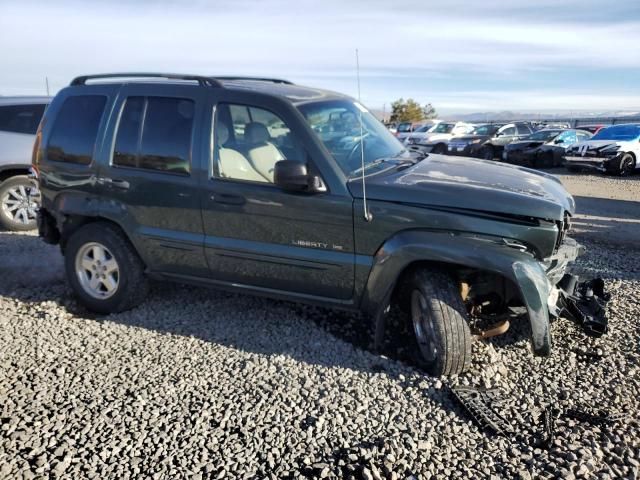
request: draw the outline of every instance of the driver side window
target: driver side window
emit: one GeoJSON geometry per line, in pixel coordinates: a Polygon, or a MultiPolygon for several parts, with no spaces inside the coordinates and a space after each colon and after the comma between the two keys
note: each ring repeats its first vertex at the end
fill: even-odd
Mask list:
{"type": "Polygon", "coordinates": [[[277,162],[283,160],[305,161],[306,157],[300,143],[282,119],[272,112],[258,107],[236,104],[220,103],[216,108],[214,123],[214,148],[213,157],[215,174],[220,178],[263,183],[274,183],[274,169],[277,162]]]}

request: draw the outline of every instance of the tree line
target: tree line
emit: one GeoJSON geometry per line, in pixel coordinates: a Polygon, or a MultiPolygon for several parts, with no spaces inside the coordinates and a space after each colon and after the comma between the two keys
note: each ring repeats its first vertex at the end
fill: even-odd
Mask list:
{"type": "Polygon", "coordinates": [[[412,98],[405,100],[401,98],[391,103],[391,114],[389,120],[391,122],[417,122],[437,118],[438,114],[432,104],[428,103],[423,106],[412,98]]]}

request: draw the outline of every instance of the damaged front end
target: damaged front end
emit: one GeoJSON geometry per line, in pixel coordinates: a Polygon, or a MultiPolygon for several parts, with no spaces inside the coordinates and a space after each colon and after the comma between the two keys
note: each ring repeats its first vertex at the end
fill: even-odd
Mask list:
{"type": "Polygon", "coordinates": [[[563,317],[573,321],[582,327],[587,335],[598,337],[608,332],[608,322],[605,308],[610,296],[605,290],[605,285],[603,279],[599,278],[581,282],[578,276],[566,272],[568,264],[573,261],[584,252],[584,247],[571,238],[564,238],[562,244],[556,253],[545,263],[548,267],[547,276],[550,282],[555,285],[550,292],[548,304],[550,315],[554,317],[563,317]]]}

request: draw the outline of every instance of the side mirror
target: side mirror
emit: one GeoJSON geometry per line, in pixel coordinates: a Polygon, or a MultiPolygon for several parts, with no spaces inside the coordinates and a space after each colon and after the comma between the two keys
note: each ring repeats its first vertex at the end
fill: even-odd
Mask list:
{"type": "Polygon", "coordinates": [[[318,176],[309,175],[306,163],[301,162],[294,160],[282,160],[277,162],[274,167],[274,183],[283,189],[288,191],[309,192],[317,193],[326,191],[326,187],[322,181],[318,176]]]}
{"type": "Polygon", "coordinates": [[[564,139],[557,139],[553,142],[556,144],[560,144],[564,143],[564,139]]]}

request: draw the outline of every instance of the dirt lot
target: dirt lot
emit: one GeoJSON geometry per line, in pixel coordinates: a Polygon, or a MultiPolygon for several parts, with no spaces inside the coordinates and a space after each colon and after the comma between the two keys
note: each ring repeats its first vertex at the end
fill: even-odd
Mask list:
{"type": "Polygon", "coordinates": [[[129,312],[99,318],[79,308],[64,283],[60,253],[33,235],[0,234],[0,478],[167,478],[352,478],[356,479],[479,478],[563,478],[636,479],[640,473],[640,262],[637,252],[640,236],[640,178],[618,179],[556,172],[576,197],[579,213],[575,220],[575,236],[590,248],[576,268],[587,275],[603,275],[614,295],[608,307],[611,331],[600,339],[588,339],[571,323],[562,319],[553,323],[554,351],[547,360],[530,356],[525,323],[516,321],[507,335],[473,345],[473,369],[463,376],[446,380],[431,379],[406,361],[402,348],[389,346],[383,357],[367,349],[370,330],[359,316],[179,285],[155,285],[147,303],[129,312]],[[501,438],[479,430],[453,400],[447,384],[500,387],[504,400],[500,408],[513,433],[501,438]],[[555,434],[548,449],[538,444],[542,410],[551,406],[562,412],[584,405],[625,414],[613,424],[595,424],[559,415],[555,434]]]}

